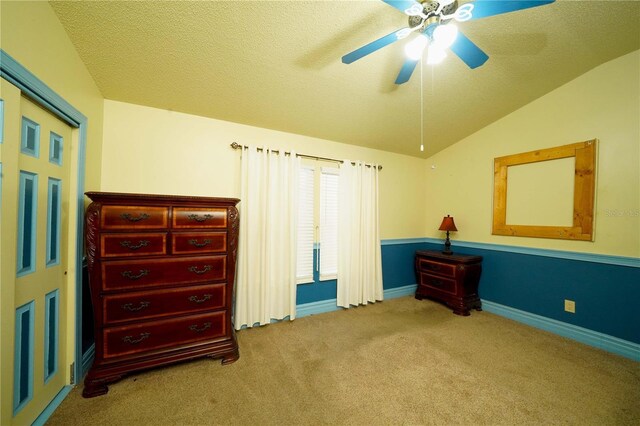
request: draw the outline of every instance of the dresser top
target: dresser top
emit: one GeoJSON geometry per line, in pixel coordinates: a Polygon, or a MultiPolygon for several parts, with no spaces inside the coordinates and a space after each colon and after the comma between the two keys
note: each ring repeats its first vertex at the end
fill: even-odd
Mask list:
{"type": "Polygon", "coordinates": [[[146,194],[128,193],[102,192],[86,192],[85,195],[93,201],[105,204],[120,204],[124,203],[131,204],[157,204],[192,205],[213,204],[234,206],[241,200],[234,198],[227,198],[179,195],[146,194]]]}
{"type": "Polygon", "coordinates": [[[439,261],[446,261],[454,263],[476,263],[482,261],[482,257],[478,256],[458,254],[455,253],[450,255],[444,254],[440,251],[424,250],[419,250],[415,252],[417,256],[422,256],[435,259],[439,261]]]}

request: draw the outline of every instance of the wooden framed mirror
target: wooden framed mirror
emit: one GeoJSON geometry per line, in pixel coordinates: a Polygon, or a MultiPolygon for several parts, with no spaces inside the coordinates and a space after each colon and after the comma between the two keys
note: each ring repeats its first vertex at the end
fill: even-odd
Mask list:
{"type": "Polygon", "coordinates": [[[593,241],[593,235],[597,146],[597,139],[582,142],[496,158],[494,162],[493,235],[501,235],[593,241]],[[511,171],[512,183],[507,182],[511,171]],[[538,181],[541,186],[536,187],[538,181]]]}

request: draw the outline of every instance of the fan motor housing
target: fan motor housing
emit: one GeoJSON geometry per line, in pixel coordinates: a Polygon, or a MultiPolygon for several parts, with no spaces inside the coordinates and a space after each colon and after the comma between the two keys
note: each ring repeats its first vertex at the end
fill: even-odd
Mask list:
{"type": "Polygon", "coordinates": [[[440,15],[449,15],[454,13],[457,9],[458,4],[457,0],[443,7],[439,15],[434,15],[439,6],[439,2],[435,0],[426,0],[421,3],[423,10],[423,14],[429,18],[427,20],[420,16],[409,16],[408,21],[409,27],[413,28],[424,24],[426,26],[435,22],[440,23],[440,15]]]}

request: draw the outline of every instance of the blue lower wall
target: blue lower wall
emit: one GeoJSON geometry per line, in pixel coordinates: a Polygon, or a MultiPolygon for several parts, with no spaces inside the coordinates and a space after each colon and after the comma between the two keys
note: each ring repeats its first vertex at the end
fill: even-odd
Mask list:
{"type": "MultiPolygon", "coordinates": [[[[415,251],[424,249],[425,243],[403,243],[405,244],[381,245],[382,268],[383,278],[383,288],[386,290],[416,284],[416,280],[413,263],[415,251]]],[[[336,299],[337,295],[337,284],[336,280],[320,281],[316,261],[318,258],[317,254],[318,249],[314,248],[314,283],[300,284],[297,287],[297,305],[311,303],[331,299],[336,299]]]]}
{"type": "MultiPolygon", "coordinates": [[[[606,263],[607,256],[599,256],[598,261],[579,260],[590,257],[578,254],[556,257],[553,251],[536,250],[542,254],[521,253],[515,246],[513,252],[502,246],[494,250],[490,244],[457,244],[453,241],[453,250],[457,253],[483,256],[483,269],[479,289],[480,296],[483,300],[598,332],[635,343],[640,343],[640,311],[637,306],[640,301],[640,269],[634,259],[628,262],[632,265],[606,263]],[[564,311],[564,299],[576,301],[576,314],[571,314],[564,311]]],[[[439,243],[411,240],[393,240],[382,243],[382,265],[384,286],[385,290],[416,284],[413,264],[415,250],[441,250],[443,245],[439,243]]],[[[316,272],[315,283],[299,285],[297,291],[298,305],[336,298],[336,280],[320,282],[316,272]]]]}
{"type": "Polygon", "coordinates": [[[483,256],[483,271],[480,283],[480,294],[481,298],[507,306],[609,335],[640,344],[640,312],[637,305],[640,300],[640,269],[632,267],[548,257],[478,249],[459,249],[460,254],[464,252],[483,256]],[[576,304],[576,313],[564,312],[564,299],[574,300],[576,304]]]}

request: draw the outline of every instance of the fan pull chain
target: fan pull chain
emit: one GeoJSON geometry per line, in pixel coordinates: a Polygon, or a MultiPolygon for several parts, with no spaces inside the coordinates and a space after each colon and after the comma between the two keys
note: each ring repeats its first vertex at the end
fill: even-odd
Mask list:
{"type": "Polygon", "coordinates": [[[421,114],[420,119],[421,117],[421,140],[420,151],[423,152],[424,150],[424,103],[423,99],[424,95],[423,88],[423,60],[421,56],[420,63],[420,90],[421,106],[420,110],[421,114]]]}

